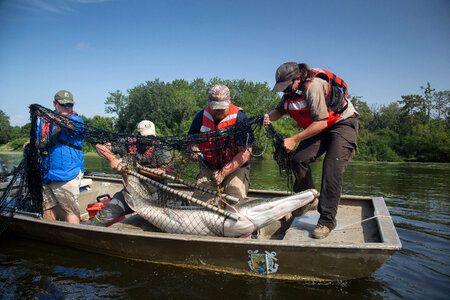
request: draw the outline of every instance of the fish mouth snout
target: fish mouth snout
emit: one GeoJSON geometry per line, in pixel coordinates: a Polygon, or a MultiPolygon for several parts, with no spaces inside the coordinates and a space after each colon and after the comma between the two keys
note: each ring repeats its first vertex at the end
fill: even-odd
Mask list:
{"type": "Polygon", "coordinates": [[[319,195],[317,190],[313,189],[309,189],[308,191],[311,191],[314,197],[314,198],[318,198],[319,195]]]}

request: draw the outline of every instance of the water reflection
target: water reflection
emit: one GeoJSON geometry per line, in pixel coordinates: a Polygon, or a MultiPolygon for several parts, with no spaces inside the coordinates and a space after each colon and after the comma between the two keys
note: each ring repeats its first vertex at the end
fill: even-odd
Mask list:
{"type": "Polygon", "coordinates": [[[23,298],[71,298],[88,299],[109,298],[152,299],[291,299],[308,299],[328,299],[331,294],[335,298],[358,294],[361,298],[378,298],[384,291],[383,286],[377,281],[370,278],[344,282],[324,283],[308,283],[283,281],[230,275],[199,270],[193,270],[127,260],[90,253],[18,238],[10,238],[1,240],[2,251],[1,260],[0,291],[4,298],[12,299],[23,298]],[[26,248],[34,250],[30,251],[21,250],[26,248]],[[8,243],[6,248],[4,243],[8,243]]]}

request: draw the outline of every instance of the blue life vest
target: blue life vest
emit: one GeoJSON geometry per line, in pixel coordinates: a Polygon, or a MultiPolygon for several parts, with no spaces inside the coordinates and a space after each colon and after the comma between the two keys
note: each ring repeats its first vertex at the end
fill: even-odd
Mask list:
{"type": "MultiPolygon", "coordinates": [[[[79,136],[74,137],[69,135],[65,130],[61,130],[58,140],[48,150],[48,152],[41,155],[41,165],[43,180],[43,182],[48,184],[51,181],[67,181],[77,177],[81,170],[84,174],[84,162],[83,151],[81,150],[83,139],[83,137],[79,136]],[[75,148],[70,146],[69,145],[75,146],[75,148]]],[[[75,114],[68,117],[74,121],[75,130],[84,131],[85,127],[77,122],[83,123],[82,118],[75,114]]],[[[38,140],[39,140],[44,121],[42,119],[36,131],[38,140]]],[[[48,134],[50,135],[55,126],[51,125],[50,131],[48,134]]]]}

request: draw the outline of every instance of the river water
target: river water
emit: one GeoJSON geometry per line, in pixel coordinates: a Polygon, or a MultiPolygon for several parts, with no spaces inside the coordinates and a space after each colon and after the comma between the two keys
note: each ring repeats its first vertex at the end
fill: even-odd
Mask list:
{"type": "MultiPolygon", "coordinates": [[[[97,299],[101,298],[140,299],[372,299],[450,299],[450,196],[450,164],[351,162],[345,174],[343,194],[379,196],[384,197],[402,243],[403,248],[370,277],[361,279],[330,283],[288,282],[275,280],[238,276],[145,263],[110,257],[18,238],[4,237],[0,238],[0,296],[5,299],[29,298],[48,299],[97,299]]],[[[252,165],[251,188],[286,190],[286,181],[281,179],[273,161],[254,161],[252,165]]],[[[109,171],[108,165],[96,156],[86,156],[86,168],[93,171],[109,171]]],[[[22,155],[0,153],[0,157],[11,167],[20,161],[22,155]]],[[[320,162],[313,165],[314,181],[320,186],[320,162]]]]}

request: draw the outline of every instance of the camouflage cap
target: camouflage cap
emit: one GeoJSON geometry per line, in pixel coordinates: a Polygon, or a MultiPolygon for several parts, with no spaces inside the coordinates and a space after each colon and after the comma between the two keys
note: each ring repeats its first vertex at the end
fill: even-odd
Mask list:
{"type": "Polygon", "coordinates": [[[65,90],[60,90],[55,94],[54,99],[55,100],[60,104],[66,104],[70,103],[72,104],[76,103],[74,102],[72,94],[69,91],[65,90]]]}
{"type": "Polygon", "coordinates": [[[298,64],[294,62],[288,62],[283,64],[277,69],[275,79],[276,79],[276,83],[273,89],[273,91],[277,92],[281,92],[285,90],[291,83],[292,80],[296,79],[297,75],[299,75],[300,71],[298,64]]]}
{"type": "Polygon", "coordinates": [[[208,92],[209,104],[210,109],[214,110],[217,109],[225,109],[229,107],[230,101],[230,92],[227,86],[220,84],[216,84],[211,87],[208,92]]]}

